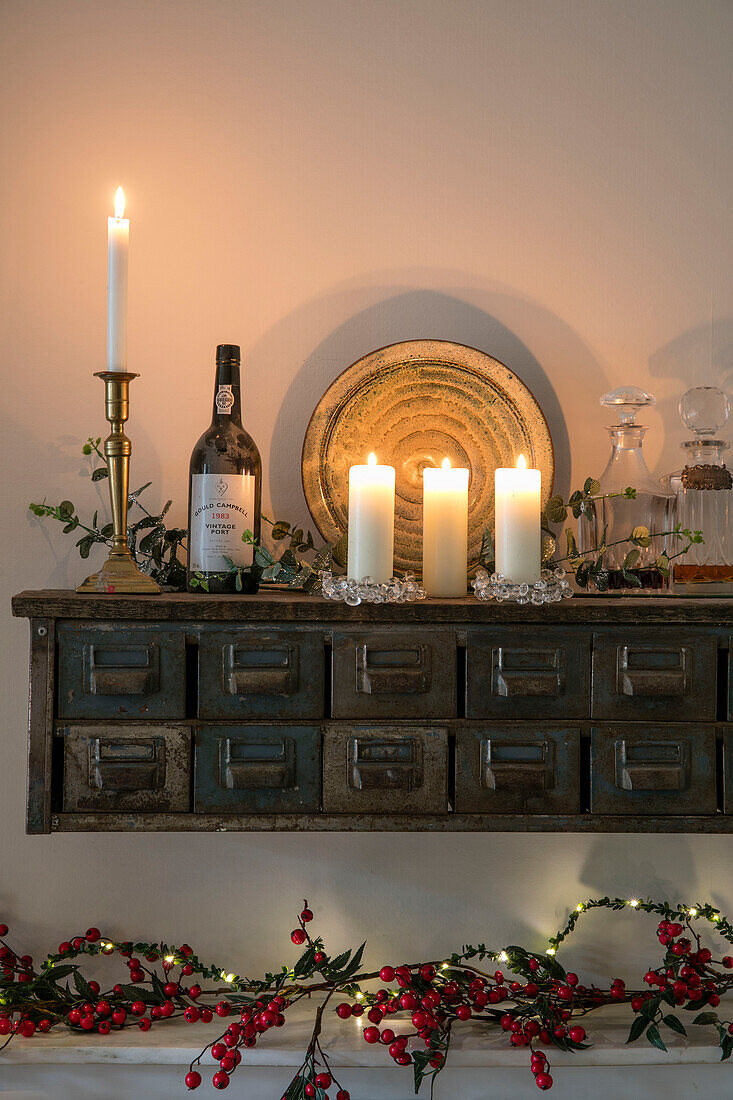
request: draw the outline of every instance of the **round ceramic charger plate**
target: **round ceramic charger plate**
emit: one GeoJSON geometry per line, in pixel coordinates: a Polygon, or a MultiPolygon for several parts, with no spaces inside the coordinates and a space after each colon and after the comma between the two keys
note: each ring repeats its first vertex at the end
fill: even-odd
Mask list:
{"type": "Polygon", "coordinates": [[[370,451],[376,454],[378,463],[393,465],[396,471],[395,569],[422,572],[422,470],[427,466],[441,466],[447,456],[453,466],[469,468],[469,560],[478,557],[485,527],[493,529],[495,468],[515,465],[519,454],[541,471],[543,500],[549,499],[554,475],[554,454],[548,426],[540,408],[530,391],[512,371],[488,354],[460,344],[432,339],[398,343],[368,354],[344,371],[330,386],[313,413],[305,437],[302,460],[302,477],[306,501],[316,526],[325,540],[335,543],[348,528],[348,476],[350,465],[366,463],[370,451]]]}

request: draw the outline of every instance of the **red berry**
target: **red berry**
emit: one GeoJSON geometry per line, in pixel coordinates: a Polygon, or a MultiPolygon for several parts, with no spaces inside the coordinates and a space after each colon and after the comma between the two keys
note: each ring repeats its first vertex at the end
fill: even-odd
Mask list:
{"type": "Polygon", "coordinates": [[[643,997],[638,996],[631,999],[631,1007],[634,1012],[638,1012],[641,1008],[644,1002],[643,997]]]}
{"type": "Polygon", "coordinates": [[[113,1023],[119,1026],[123,1025],[127,1018],[127,1013],[123,1008],[118,1008],[113,1011],[111,1019],[113,1023]]]}
{"type": "Polygon", "coordinates": [[[381,1033],[380,1037],[380,1041],[386,1045],[390,1045],[395,1039],[395,1034],[393,1030],[389,1028],[385,1028],[381,1033]]]}
{"type": "Polygon", "coordinates": [[[201,1021],[204,1023],[209,1023],[213,1018],[213,1014],[209,1008],[203,1008],[201,1011],[201,1021]]]}
{"type": "Polygon", "coordinates": [[[229,1053],[220,1060],[220,1068],[229,1073],[235,1069],[236,1065],[235,1059],[232,1053],[229,1053]]]}
{"type": "Polygon", "coordinates": [[[96,1003],[95,1011],[98,1016],[105,1017],[109,1016],[111,1012],[111,1007],[108,1001],[103,1000],[96,1003]]]}
{"type": "Polygon", "coordinates": [[[65,954],[71,951],[71,945],[68,941],[64,941],[59,945],[58,954],[65,954]]]}
{"type": "Polygon", "coordinates": [[[164,992],[167,997],[171,997],[175,996],[178,992],[179,988],[177,983],[173,982],[169,982],[164,985],[164,992]]]}
{"type": "Polygon", "coordinates": [[[81,1019],[81,1027],[86,1030],[92,1030],[95,1026],[95,1022],[93,1016],[89,1015],[84,1015],[81,1019]]]}
{"type": "Polygon", "coordinates": [[[9,1034],[12,1030],[12,1023],[10,1019],[6,1018],[0,1018],[0,1036],[4,1036],[9,1034]]]}
{"type": "Polygon", "coordinates": [[[578,984],[579,979],[577,974],[572,972],[568,972],[566,976],[566,980],[567,984],[574,987],[578,984]]]}
{"type": "Polygon", "coordinates": [[[548,1090],[552,1087],[553,1079],[549,1073],[542,1073],[537,1075],[535,1079],[538,1087],[539,1088],[544,1091],[548,1090]]]}
{"type": "Polygon", "coordinates": [[[223,1001],[216,1004],[216,1014],[220,1017],[225,1017],[230,1014],[231,1008],[228,1002],[223,1001]]]}
{"type": "Polygon", "coordinates": [[[389,966],[384,966],[380,971],[380,980],[387,984],[392,983],[395,979],[396,973],[393,967],[389,966]]]}
{"type": "Polygon", "coordinates": [[[644,979],[645,983],[652,985],[657,984],[657,976],[653,971],[649,971],[645,974],[644,979]]]}
{"type": "Polygon", "coordinates": [[[332,1083],[332,1079],[329,1073],[323,1072],[317,1075],[314,1082],[317,1088],[328,1089],[332,1083]]]}
{"type": "Polygon", "coordinates": [[[407,1011],[414,1011],[418,1003],[417,998],[413,992],[406,992],[400,995],[400,1006],[407,1011]]]}
{"type": "Polygon", "coordinates": [[[145,1004],[141,1001],[133,1002],[130,1008],[131,1013],[136,1016],[142,1016],[145,1014],[146,1008],[145,1004]]]}
{"type": "Polygon", "coordinates": [[[467,1005],[459,1005],[456,1009],[456,1015],[460,1021],[466,1021],[470,1019],[472,1015],[471,1008],[467,1005]]]}
{"type": "Polygon", "coordinates": [[[129,976],[132,983],[139,984],[145,981],[145,972],[141,969],[132,969],[129,976]]]}
{"type": "Polygon", "coordinates": [[[138,1020],[138,1026],[141,1031],[146,1032],[151,1028],[152,1024],[150,1018],[144,1017],[138,1020]]]}
{"type": "Polygon", "coordinates": [[[9,929],[7,924],[2,923],[0,926],[0,937],[7,936],[9,929]]]}
{"type": "Polygon", "coordinates": [[[342,1003],[337,1006],[336,1012],[338,1016],[342,1019],[347,1019],[351,1017],[352,1013],[352,1009],[350,1005],[346,1003],[342,1003]]]}
{"type": "Polygon", "coordinates": [[[733,957],[729,956],[725,956],[722,960],[722,963],[724,967],[729,969],[733,968],[733,957]]]}
{"type": "Polygon", "coordinates": [[[291,938],[292,942],[296,945],[302,945],[306,941],[307,937],[305,932],[302,928],[297,928],[291,932],[291,938]]]}
{"type": "Polygon", "coordinates": [[[314,962],[319,965],[323,963],[326,959],[326,955],[322,952],[317,951],[314,955],[314,962]]]}
{"type": "Polygon", "coordinates": [[[571,1000],[573,996],[573,993],[570,987],[566,985],[561,985],[557,990],[557,994],[558,998],[562,1000],[567,1001],[571,1000]]]}
{"type": "Polygon", "coordinates": [[[188,1073],[185,1078],[185,1083],[188,1089],[191,1090],[198,1088],[200,1086],[202,1079],[200,1073],[194,1070],[188,1073]]]}
{"type": "Polygon", "coordinates": [[[200,1011],[194,1006],[188,1006],[184,1012],[184,1019],[190,1023],[194,1023],[198,1021],[200,1017],[200,1011]]]}
{"type": "Polygon", "coordinates": [[[304,1092],[305,1096],[309,1098],[315,1097],[316,1093],[315,1087],[310,1081],[305,1085],[304,1092]]]}
{"type": "Polygon", "coordinates": [[[98,928],[94,927],[89,927],[86,932],[86,938],[89,943],[95,943],[101,938],[101,934],[98,928]]]}
{"type": "Polygon", "coordinates": [[[568,1030],[569,1037],[573,1042],[582,1043],[586,1036],[586,1031],[581,1025],[575,1025],[568,1030]]]}
{"type": "Polygon", "coordinates": [[[313,914],[311,910],[307,907],[303,909],[300,915],[301,920],[305,923],[307,923],[313,920],[313,914]]]}
{"type": "Polygon", "coordinates": [[[501,1018],[500,1022],[502,1029],[506,1031],[510,1030],[515,1018],[509,1014],[504,1014],[501,1018]]]}
{"type": "Polygon", "coordinates": [[[363,1035],[364,1039],[367,1043],[372,1044],[379,1042],[380,1036],[379,1028],[371,1026],[364,1029],[363,1035]]]}
{"type": "Polygon", "coordinates": [[[211,1048],[211,1056],[216,1061],[220,1061],[224,1057],[227,1052],[226,1046],[221,1042],[215,1042],[211,1048]]]}
{"type": "Polygon", "coordinates": [[[188,990],[188,996],[192,999],[196,999],[200,996],[202,991],[200,986],[196,984],[191,986],[188,990]]]}
{"type": "Polygon", "coordinates": [[[679,923],[670,923],[667,927],[668,934],[675,938],[681,935],[683,931],[683,926],[679,923]]]}
{"type": "Polygon", "coordinates": [[[435,969],[431,964],[426,964],[421,967],[420,972],[422,979],[427,982],[431,982],[434,978],[436,973],[435,969]]]}
{"type": "Polygon", "coordinates": [[[350,1093],[346,1090],[339,1090],[336,1096],[336,1100],[351,1100],[350,1093]]]}
{"type": "MultiPolygon", "coordinates": [[[[24,1037],[32,1037],[36,1030],[36,1026],[34,1022],[30,1020],[24,1019],[18,1024],[18,1033],[24,1037]]],[[[93,1021],[92,1022],[92,1026],[94,1026],[93,1021]]]]}
{"type": "Polygon", "coordinates": [[[99,1022],[97,1026],[98,1033],[103,1034],[109,1034],[111,1030],[111,1026],[109,1022],[105,1020],[99,1022]]]}
{"type": "Polygon", "coordinates": [[[38,1023],[38,1031],[42,1033],[46,1033],[50,1031],[51,1025],[51,1021],[46,1018],[42,1018],[38,1023]]]}
{"type": "Polygon", "coordinates": [[[363,1005],[357,1002],[351,1006],[351,1010],[352,1016],[356,1017],[360,1017],[363,1013],[364,1010],[363,1005]]]}
{"type": "Polygon", "coordinates": [[[229,1076],[224,1070],[220,1070],[212,1077],[212,1083],[216,1089],[222,1090],[228,1087],[230,1080],[229,1076]]]}

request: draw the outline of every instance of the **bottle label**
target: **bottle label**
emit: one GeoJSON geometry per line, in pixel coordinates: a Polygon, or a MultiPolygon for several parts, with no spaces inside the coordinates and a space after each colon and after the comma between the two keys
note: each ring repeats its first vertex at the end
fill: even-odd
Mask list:
{"type": "Polygon", "coordinates": [[[234,398],[232,385],[226,385],[220,384],[217,389],[215,400],[217,410],[219,414],[229,414],[234,404],[234,398]]]}
{"type": "Polygon", "coordinates": [[[255,477],[251,474],[191,474],[191,528],[189,534],[189,569],[193,572],[226,572],[229,568],[226,557],[239,566],[249,566],[253,563],[254,548],[241,540],[245,531],[253,531],[254,525],[255,477]]]}

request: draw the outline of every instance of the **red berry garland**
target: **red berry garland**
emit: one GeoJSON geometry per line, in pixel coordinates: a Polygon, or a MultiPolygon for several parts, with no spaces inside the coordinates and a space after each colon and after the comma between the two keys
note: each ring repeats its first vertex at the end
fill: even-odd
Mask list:
{"type": "Polygon", "coordinates": [[[304,997],[319,994],[310,1046],[282,1100],[304,1097],[350,1100],[321,1046],[320,1037],[326,1010],[345,1020],[367,1016],[362,1038],[370,1047],[384,1047],[397,1066],[412,1066],[417,1085],[426,1077],[434,1078],[445,1067],[453,1028],[471,1020],[502,1029],[510,1046],[529,1049],[529,1067],[541,1092],[553,1086],[547,1047],[571,1051],[584,1050],[587,1029],[575,1020],[608,1003],[627,1003],[633,1015],[629,1041],[645,1036],[655,1047],[666,1050],[660,1027],[682,1034],[686,1028],[674,1010],[692,1012],[691,1023],[716,1027],[724,1060],[733,1053],[733,1023],[714,1012],[733,985],[733,955],[716,960],[710,948],[703,945],[695,923],[704,920],[733,945],[733,926],[711,905],[672,907],[665,903],[604,897],[579,904],[543,954],[516,947],[496,953],[482,945],[453,954],[448,961],[386,964],[371,973],[362,969],[362,948],[330,957],[321,938],[309,934],[314,915],[305,901],[290,939],[305,950],[294,966],[254,982],[201,963],[190,946],[107,941],[95,926],[62,942],[37,972],[29,955],[18,955],[5,941],[8,926],[0,924],[0,1038],[30,1038],[61,1025],[75,1031],[107,1035],[133,1025],[145,1031],[169,1018],[183,1018],[188,1024],[209,1023],[218,1015],[225,1030],[196,1057],[184,1080],[189,1091],[203,1083],[199,1066],[208,1053],[215,1064],[211,1082],[218,1091],[226,1089],[246,1054],[270,1029],[284,1027],[290,1007],[304,997]],[[583,985],[575,972],[565,972],[555,955],[584,913],[595,908],[636,910],[661,916],[655,933],[664,958],[643,975],[643,989],[629,990],[622,978],[614,978],[607,990],[583,985]],[[125,958],[130,981],[102,991],[98,982],[85,980],[75,960],[79,955],[116,955],[125,958]],[[511,972],[478,966],[485,960],[502,963],[511,972]],[[228,985],[226,1000],[218,988],[205,988],[209,982],[228,985]],[[362,990],[363,983],[381,982],[377,989],[362,990]]]}

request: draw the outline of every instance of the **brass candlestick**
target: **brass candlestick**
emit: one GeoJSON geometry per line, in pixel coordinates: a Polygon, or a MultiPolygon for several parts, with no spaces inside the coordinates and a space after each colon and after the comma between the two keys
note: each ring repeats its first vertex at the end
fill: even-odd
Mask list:
{"type": "Polygon", "coordinates": [[[108,464],[113,530],[113,540],[107,561],[98,572],[90,576],[75,590],[81,593],[150,594],[161,593],[161,588],[151,577],[141,572],[133,559],[127,540],[127,523],[131,445],[129,438],[125,436],[124,425],[129,415],[129,384],[137,373],[101,371],[94,374],[105,383],[105,398],[106,418],[111,426],[111,433],[104,442],[104,451],[108,464]]]}

